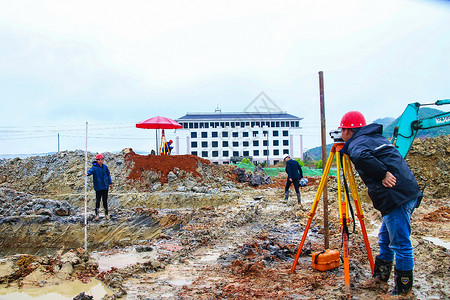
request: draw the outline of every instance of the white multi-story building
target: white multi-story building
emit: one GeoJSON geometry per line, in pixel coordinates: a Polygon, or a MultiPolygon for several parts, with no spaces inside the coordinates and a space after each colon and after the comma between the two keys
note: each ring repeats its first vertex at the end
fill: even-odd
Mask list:
{"type": "Polygon", "coordinates": [[[222,113],[218,111],[214,113],[189,113],[176,120],[184,127],[175,131],[174,154],[190,154],[205,158],[216,164],[226,164],[237,161],[245,157],[256,163],[268,162],[273,165],[282,160],[283,154],[288,154],[294,158],[303,158],[302,147],[302,138],[300,128],[300,118],[284,112],[272,113],[222,113]]]}

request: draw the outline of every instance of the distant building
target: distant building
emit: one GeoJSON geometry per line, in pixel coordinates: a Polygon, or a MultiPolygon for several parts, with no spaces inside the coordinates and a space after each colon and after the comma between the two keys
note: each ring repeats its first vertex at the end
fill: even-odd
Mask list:
{"type": "Polygon", "coordinates": [[[300,133],[300,118],[284,112],[272,113],[221,113],[219,109],[214,113],[189,113],[176,120],[184,128],[176,130],[174,154],[191,154],[207,159],[216,164],[226,164],[237,161],[245,157],[256,163],[261,163],[269,161],[270,165],[281,161],[284,154],[289,154],[294,158],[302,158],[302,137],[300,133]]]}

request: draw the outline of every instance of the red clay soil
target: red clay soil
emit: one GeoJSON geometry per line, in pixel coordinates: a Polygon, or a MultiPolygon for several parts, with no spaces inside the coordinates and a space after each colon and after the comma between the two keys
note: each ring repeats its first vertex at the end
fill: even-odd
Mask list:
{"type": "Polygon", "coordinates": [[[176,168],[186,171],[187,173],[191,173],[195,176],[200,177],[202,176],[197,172],[198,164],[199,163],[207,165],[211,164],[210,161],[193,155],[137,155],[134,151],[130,151],[125,157],[126,162],[132,165],[132,169],[127,178],[127,179],[136,180],[140,179],[144,171],[151,171],[162,174],[161,175],[160,183],[167,183],[167,175],[176,168]]]}

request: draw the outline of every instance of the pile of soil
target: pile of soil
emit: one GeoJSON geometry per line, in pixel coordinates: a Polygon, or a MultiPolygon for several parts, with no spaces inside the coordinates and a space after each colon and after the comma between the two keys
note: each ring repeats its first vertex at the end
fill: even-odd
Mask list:
{"type": "Polygon", "coordinates": [[[140,179],[145,171],[152,171],[160,175],[160,183],[167,183],[168,174],[178,169],[192,174],[197,177],[201,177],[201,175],[198,171],[199,164],[208,165],[212,163],[208,160],[204,159],[194,155],[162,155],[158,156],[152,155],[138,155],[132,150],[125,155],[125,160],[132,168],[127,178],[127,179],[136,180],[140,179]]]}

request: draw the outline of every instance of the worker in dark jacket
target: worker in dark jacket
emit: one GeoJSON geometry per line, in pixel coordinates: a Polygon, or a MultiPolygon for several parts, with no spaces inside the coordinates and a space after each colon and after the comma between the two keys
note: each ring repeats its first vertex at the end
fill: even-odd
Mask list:
{"type": "Polygon", "coordinates": [[[382,213],[382,224],[378,235],[380,252],[375,261],[375,268],[372,281],[387,282],[390,276],[395,256],[395,285],[392,295],[406,295],[411,291],[413,280],[413,268],[414,264],[413,249],[410,238],[411,230],[410,221],[413,211],[420,202],[422,195],[414,175],[399,152],[382,134],[382,125],[376,124],[367,125],[364,117],[360,112],[352,111],[345,114],[341,121],[342,137],[345,142],[342,151],[349,156],[361,178],[368,188],[368,193],[375,208],[382,213]]]}
{"type": "Polygon", "coordinates": [[[109,220],[108,210],[108,206],[107,202],[108,198],[108,189],[112,187],[112,182],[109,169],[103,162],[104,158],[103,154],[97,154],[96,159],[92,164],[93,166],[87,171],[87,175],[93,175],[93,179],[94,189],[96,192],[96,199],[95,214],[96,216],[94,220],[96,221],[99,219],[99,215],[100,201],[102,201],[105,212],[105,219],[109,220]]]}
{"type": "Polygon", "coordinates": [[[300,165],[296,160],[292,160],[288,154],[284,154],[284,160],[286,163],[286,169],[285,169],[288,176],[287,179],[285,189],[285,199],[283,200],[287,201],[289,197],[289,188],[292,183],[293,185],[297,195],[297,203],[301,205],[301,197],[300,193],[299,188],[300,183],[299,182],[302,177],[303,179],[303,175],[302,170],[300,165]]]}

